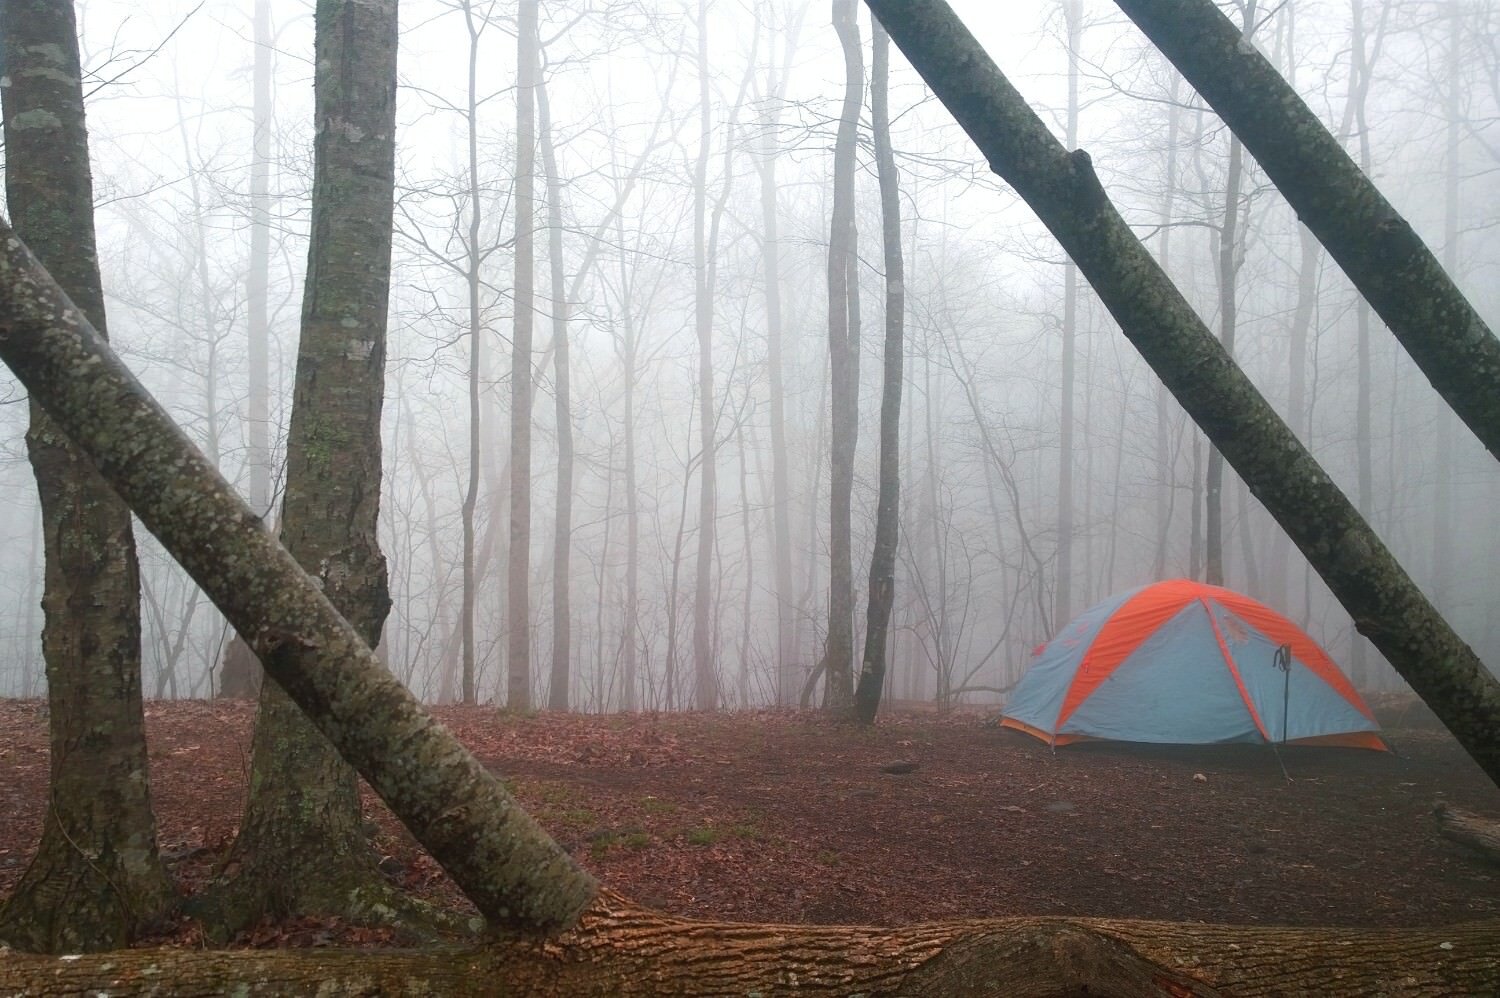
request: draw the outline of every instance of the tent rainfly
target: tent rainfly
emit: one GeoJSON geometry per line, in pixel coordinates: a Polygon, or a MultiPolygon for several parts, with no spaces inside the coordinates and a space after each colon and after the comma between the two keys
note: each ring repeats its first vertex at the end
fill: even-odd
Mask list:
{"type": "Polygon", "coordinates": [[[1386,750],[1371,711],[1331,658],[1302,630],[1276,611],[1246,596],[1223,588],[1180,579],[1148,585],[1113,597],[1084,611],[1047,644],[1037,648],[1001,723],[1056,745],[1087,739],[1190,744],[1236,742],[1337,746],[1386,750]]]}

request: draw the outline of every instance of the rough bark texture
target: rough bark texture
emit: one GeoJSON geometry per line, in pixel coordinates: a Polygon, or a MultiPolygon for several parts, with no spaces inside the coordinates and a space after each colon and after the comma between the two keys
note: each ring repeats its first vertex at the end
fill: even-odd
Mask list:
{"type": "Polygon", "coordinates": [[[1065,151],[942,0],[867,0],[903,51],[986,156],[995,172],[1014,185],[1079,265],[1130,340],[1313,565],[1357,624],[1493,779],[1500,783],[1500,683],[1441,617],[1346,498],[1214,338],[1110,203],[1085,153],[1065,151]]]}
{"type": "MultiPolygon", "coordinates": [[[[312,229],[287,455],[288,473],[281,522],[282,542],[369,647],[374,647],[390,605],[385,562],[376,537],[381,467],[380,435],[393,200],[396,33],[396,0],[365,3],[325,0],[317,5],[315,90],[316,126],[312,229]]],[[[356,774],[278,685],[266,682],[260,691],[246,813],[208,908],[216,928],[232,932],[267,914],[326,912],[368,918],[372,895],[383,900],[386,888],[362,833],[356,774]]]]}
{"type": "Polygon", "coordinates": [[[1441,834],[1450,839],[1468,846],[1481,854],[1492,863],[1500,863],[1500,821],[1450,807],[1439,801],[1432,810],[1441,834]]]}
{"type": "MultiPolygon", "coordinates": [[[[22,949],[75,951],[118,947],[161,914],[173,895],[158,856],[148,786],[140,669],[139,575],[129,511],[34,400],[27,443],[41,499],[44,564],[42,648],[48,684],[51,795],[37,852],[0,913],[0,941],[22,949]]],[[[95,248],[91,176],[73,5],[69,0],[10,0],[0,5],[0,34],[9,81],[3,89],[6,191],[17,231],[25,233],[81,308],[104,330],[104,306],[95,248]]]]}
{"type": "Polygon", "coordinates": [[[604,893],[573,930],[545,943],[499,942],[477,949],[409,951],[131,951],[67,961],[40,957],[11,957],[0,962],[0,988],[9,992],[58,994],[107,991],[111,996],[253,994],[555,995],[562,996],[666,995],[992,995],[1267,996],[1293,994],[1365,996],[1486,994],[1500,986],[1500,923],[1490,921],[1419,930],[1289,929],[1080,919],[1030,918],[935,923],[891,929],[694,922],[653,913],[604,893]]]}
{"type": "Polygon", "coordinates": [[[531,362],[534,321],[535,112],[534,89],[537,72],[537,34],[538,0],[520,0],[517,10],[518,51],[515,205],[514,313],[511,376],[511,484],[507,592],[508,610],[506,707],[523,711],[531,707],[530,631],[531,437],[532,381],[531,362]]]}
{"type": "Polygon", "coordinates": [[[872,128],[881,201],[886,294],[882,398],[880,418],[879,490],[874,543],[871,558],[865,645],[855,695],[855,717],[862,724],[874,723],[885,679],[889,621],[895,593],[895,569],[899,529],[900,469],[900,414],[904,364],[904,321],[905,299],[898,175],[890,137],[888,103],[889,63],[889,37],[877,22],[872,27],[872,79],[871,94],[872,128]]]}
{"type": "Polygon", "coordinates": [[[833,24],[841,43],[845,68],[845,88],[833,163],[833,195],[828,262],[828,318],[831,381],[830,506],[829,540],[830,584],[827,636],[822,666],[825,686],[823,706],[836,715],[848,716],[853,710],[853,581],[851,541],[851,501],[858,427],[858,327],[852,311],[859,292],[855,259],[854,182],[858,123],[863,94],[863,68],[855,0],[832,0],[833,24]]]}
{"type": "Polygon", "coordinates": [[[0,357],[100,469],[106,479],[240,632],[248,637],[268,672],[378,793],[492,924],[523,930],[551,929],[570,924],[595,895],[596,885],[515,803],[500,783],[390,675],[352,626],[339,615],[322,591],[119,361],[6,224],[0,223],[0,357]]]}
{"type": "Polygon", "coordinates": [[[1394,333],[1443,398],[1495,456],[1500,459],[1500,343],[1412,228],[1391,206],[1297,94],[1211,0],[1116,0],[1118,6],[1147,34],[1234,131],[1296,211],[1394,333]]]}

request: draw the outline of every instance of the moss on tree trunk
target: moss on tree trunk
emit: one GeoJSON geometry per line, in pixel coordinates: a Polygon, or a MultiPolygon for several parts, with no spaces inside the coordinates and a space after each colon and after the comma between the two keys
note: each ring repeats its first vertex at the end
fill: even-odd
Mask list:
{"type": "Polygon", "coordinates": [[[319,730],[364,777],[493,925],[543,932],[570,924],[593,896],[597,885],[516,804],[500,783],[390,675],[360,636],[232,488],[126,369],[11,230],[0,222],[0,357],[103,472],[106,479],[210,597],[234,628],[248,637],[271,678],[313,719],[319,730]]]}
{"type": "MultiPolygon", "coordinates": [[[[0,940],[17,947],[48,951],[110,948],[122,945],[170,905],[173,893],[158,856],[148,786],[140,669],[139,575],[129,511],[38,404],[33,403],[27,444],[41,499],[45,560],[43,652],[48,683],[51,793],[37,853],[0,912],[0,940]]],[[[0,30],[8,79],[3,89],[7,200],[16,226],[103,335],[104,307],[95,252],[92,189],[73,3],[54,0],[15,0],[0,4],[0,30]]]]}

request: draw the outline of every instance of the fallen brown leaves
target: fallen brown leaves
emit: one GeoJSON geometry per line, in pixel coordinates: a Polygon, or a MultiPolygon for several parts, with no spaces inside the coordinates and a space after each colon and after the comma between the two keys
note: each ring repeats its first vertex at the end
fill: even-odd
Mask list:
{"type": "MultiPolygon", "coordinates": [[[[815,715],[773,711],[721,715],[517,716],[482,707],[445,707],[436,713],[578,859],[624,896],[678,915],[748,921],[899,924],[956,917],[1056,914],[1272,924],[1428,925],[1500,914],[1500,876],[1437,835],[1427,811],[1436,798],[1491,816],[1500,814],[1500,795],[1447,737],[1428,730],[1392,732],[1405,757],[1325,750],[1284,753],[1295,782],[1286,783],[1270,753],[1248,747],[1153,750],[1091,745],[1054,753],[1038,742],[986,726],[976,716],[895,715],[868,732],[830,724],[815,715]],[[893,760],[915,764],[903,773],[880,772],[893,760]]],[[[147,705],[152,777],[163,855],[186,894],[204,884],[231,841],[244,803],[253,703],[176,702],[147,705]]],[[[18,878],[40,828],[47,776],[45,715],[37,701],[0,701],[0,895],[18,878]]],[[[372,843],[387,879],[416,896],[459,913],[471,910],[450,882],[375,799],[368,796],[372,843]]],[[[388,946],[392,935],[328,920],[304,919],[252,928],[237,941],[243,946],[388,946]]],[[[196,927],[184,920],[165,927],[153,942],[201,946],[196,927]]]]}

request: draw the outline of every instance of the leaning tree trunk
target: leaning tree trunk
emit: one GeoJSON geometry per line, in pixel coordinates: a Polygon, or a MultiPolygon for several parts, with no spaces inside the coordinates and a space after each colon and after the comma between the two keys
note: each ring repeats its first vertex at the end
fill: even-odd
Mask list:
{"type": "Polygon", "coordinates": [[[1313,994],[1329,996],[1485,994],[1500,988],[1500,921],[1477,922],[1424,930],[1267,928],[1063,918],[1011,918],[887,928],[766,925],[696,922],[643,910],[605,893],[574,929],[545,945],[504,941],[474,949],[410,951],[239,951],[143,950],[65,961],[41,957],[14,957],[0,964],[0,988],[28,993],[106,991],[111,995],[371,993],[491,995],[501,986],[515,994],[568,996],[789,994],[806,995],[1062,995],[1263,996],[1313,994]]]}
{"type": "Polygon", "coordinates": [[[1141,28],[1222,117],[1400,341],[1443,398],[1495,456],[1500,459],[1500,343],[1408,223],[1391,206],[1307,106],[1211,0],[1116,0],[1117,5],[1141,28]]]}
{"type": "Polygon", "coordinates": [[[133,378],[10,231],[0,222],[0,357],[100,467],[106,478],[262,656],[268,674],[301,705],[498,929],[563,931],[548,942],[511,937],[486,948],[412,953],[134,951],[60,960],[12,955],[0,961],[0,992],[54,993],[80,990],[129,994],[371,992],[491,994],[502,980],[518,993],[570,995],[763,992],[905,994],[1020,992],[1058,994],[1369,994],[1397,980],[1412,994],[1493,993],[1500,985],[1500,921],[1449,926],[1435,930],[1266,929],[1097,920],[1014,919],[882,929],[698,923],[644,910],[604,892],[520,810],[501,784],[386,671],[359,636],[218,473],[133,378]]]}
{"type": "Polygon", "coordinates": [[[10,229],[0,221],[0,358],[98,467],[107,481],[253,647],[268,674],[366,780],[493,926],[541,931],[571,924],[596,894],[596,884],[515,803],[503,786],[390,674],[361,636],[335,609],[319,582],[311,578],[103,342],[10,229]]]}
{"type": "Polygon", "coordinates": [[[13,955],[0,962],[0,990],[54,993],[82,989],[116,994],[371,992],[493,993],[498,981],[533,994],[708,993],[798,989],[798,993],[991,993],[1000,988],[1035,994],[1267,994],[1299,992],[1367,994],[1398,979],[1411,994],[1491,993],[1500,987],[1500,922],[1426,930],[1297,930],[1056,919],[1018,919],[886,929],[732,925],[693,922],[646,911],[603,893],[516,805],[501,785],[394,680],[319,589],[103,343],[9,229],[0,223],[0,357],[59,422],[261,655],[269,675],[300,704],[498,929],[564,931],[550,942],[511,938],[482,949],[402,953],[141,951],[59,960],[13,955]]]}
{"type": "MultiPolygon", "coordinates": [[[[94,950],[121,946],[164,911],[173,894],[159,859],[148,786],[140,669],[139,573],[129,511],[33,398],[27,443],[41,501],[44,565],[42,646],[49,692],[50,796],[37,852],[0,912],[0,944],[43,951],[94,950]]],[[[94,237],[92,185],[73,4],[59,0],[12,0],[0,4],[0,37],[8,80],[3,88],[6,192],[16,227],[103,336],[105,315],[94,237]]]]}
{"type": "MultiPolygon", "coordinates": [[[[315,163],[312,232],[288,445],[288,471],[281,526],[283,543],[370,647],[375,646],[389,607],[386,572],[376,533],[381,467],[380,435],[393,197],[396,40],[396,2],[324,4],[318,6],[315,163]]],[[[202,903],[211,930],[231,933],[264,916],[280,917],[292,912],[333,913],[368,921],[393,902],[362,833],[356,774],[278,684],[266,683],[261,691],[252,751],[249,801],[239,834],[223,866],[221,881],[202,903]]]]}
{"type": "Polygon", "coordinates": [[[905,299],[898,176],[890,135],[888,105],[889,61],[889,37],[877,22],[872,27],[872,76],[871,95],[872,129],[881,199],[886,295],[882,399],[880,415],[879,490],[874,544],[870,564],[866,638],[855,696],[855,717],[861,724],[873,724],[885,679],[887,639],[895,591],[895,570],[899,531],[900,466],[900,415],[904,362],[904,321],[905,299]]]}
{"type": "Polygon", "coordinates": [[[1085,153],[1065,151],[942,0],[866,0],[917,69],[974,140],[994,170],[1012,184],[1074,258],[1130,340],[1306,556],[1364,633],[1443,721],[1492,779],[1500,784],[1500,683],[1433,607],[1348,500],[1224,350],[1112,206],[1085,153]]]}

